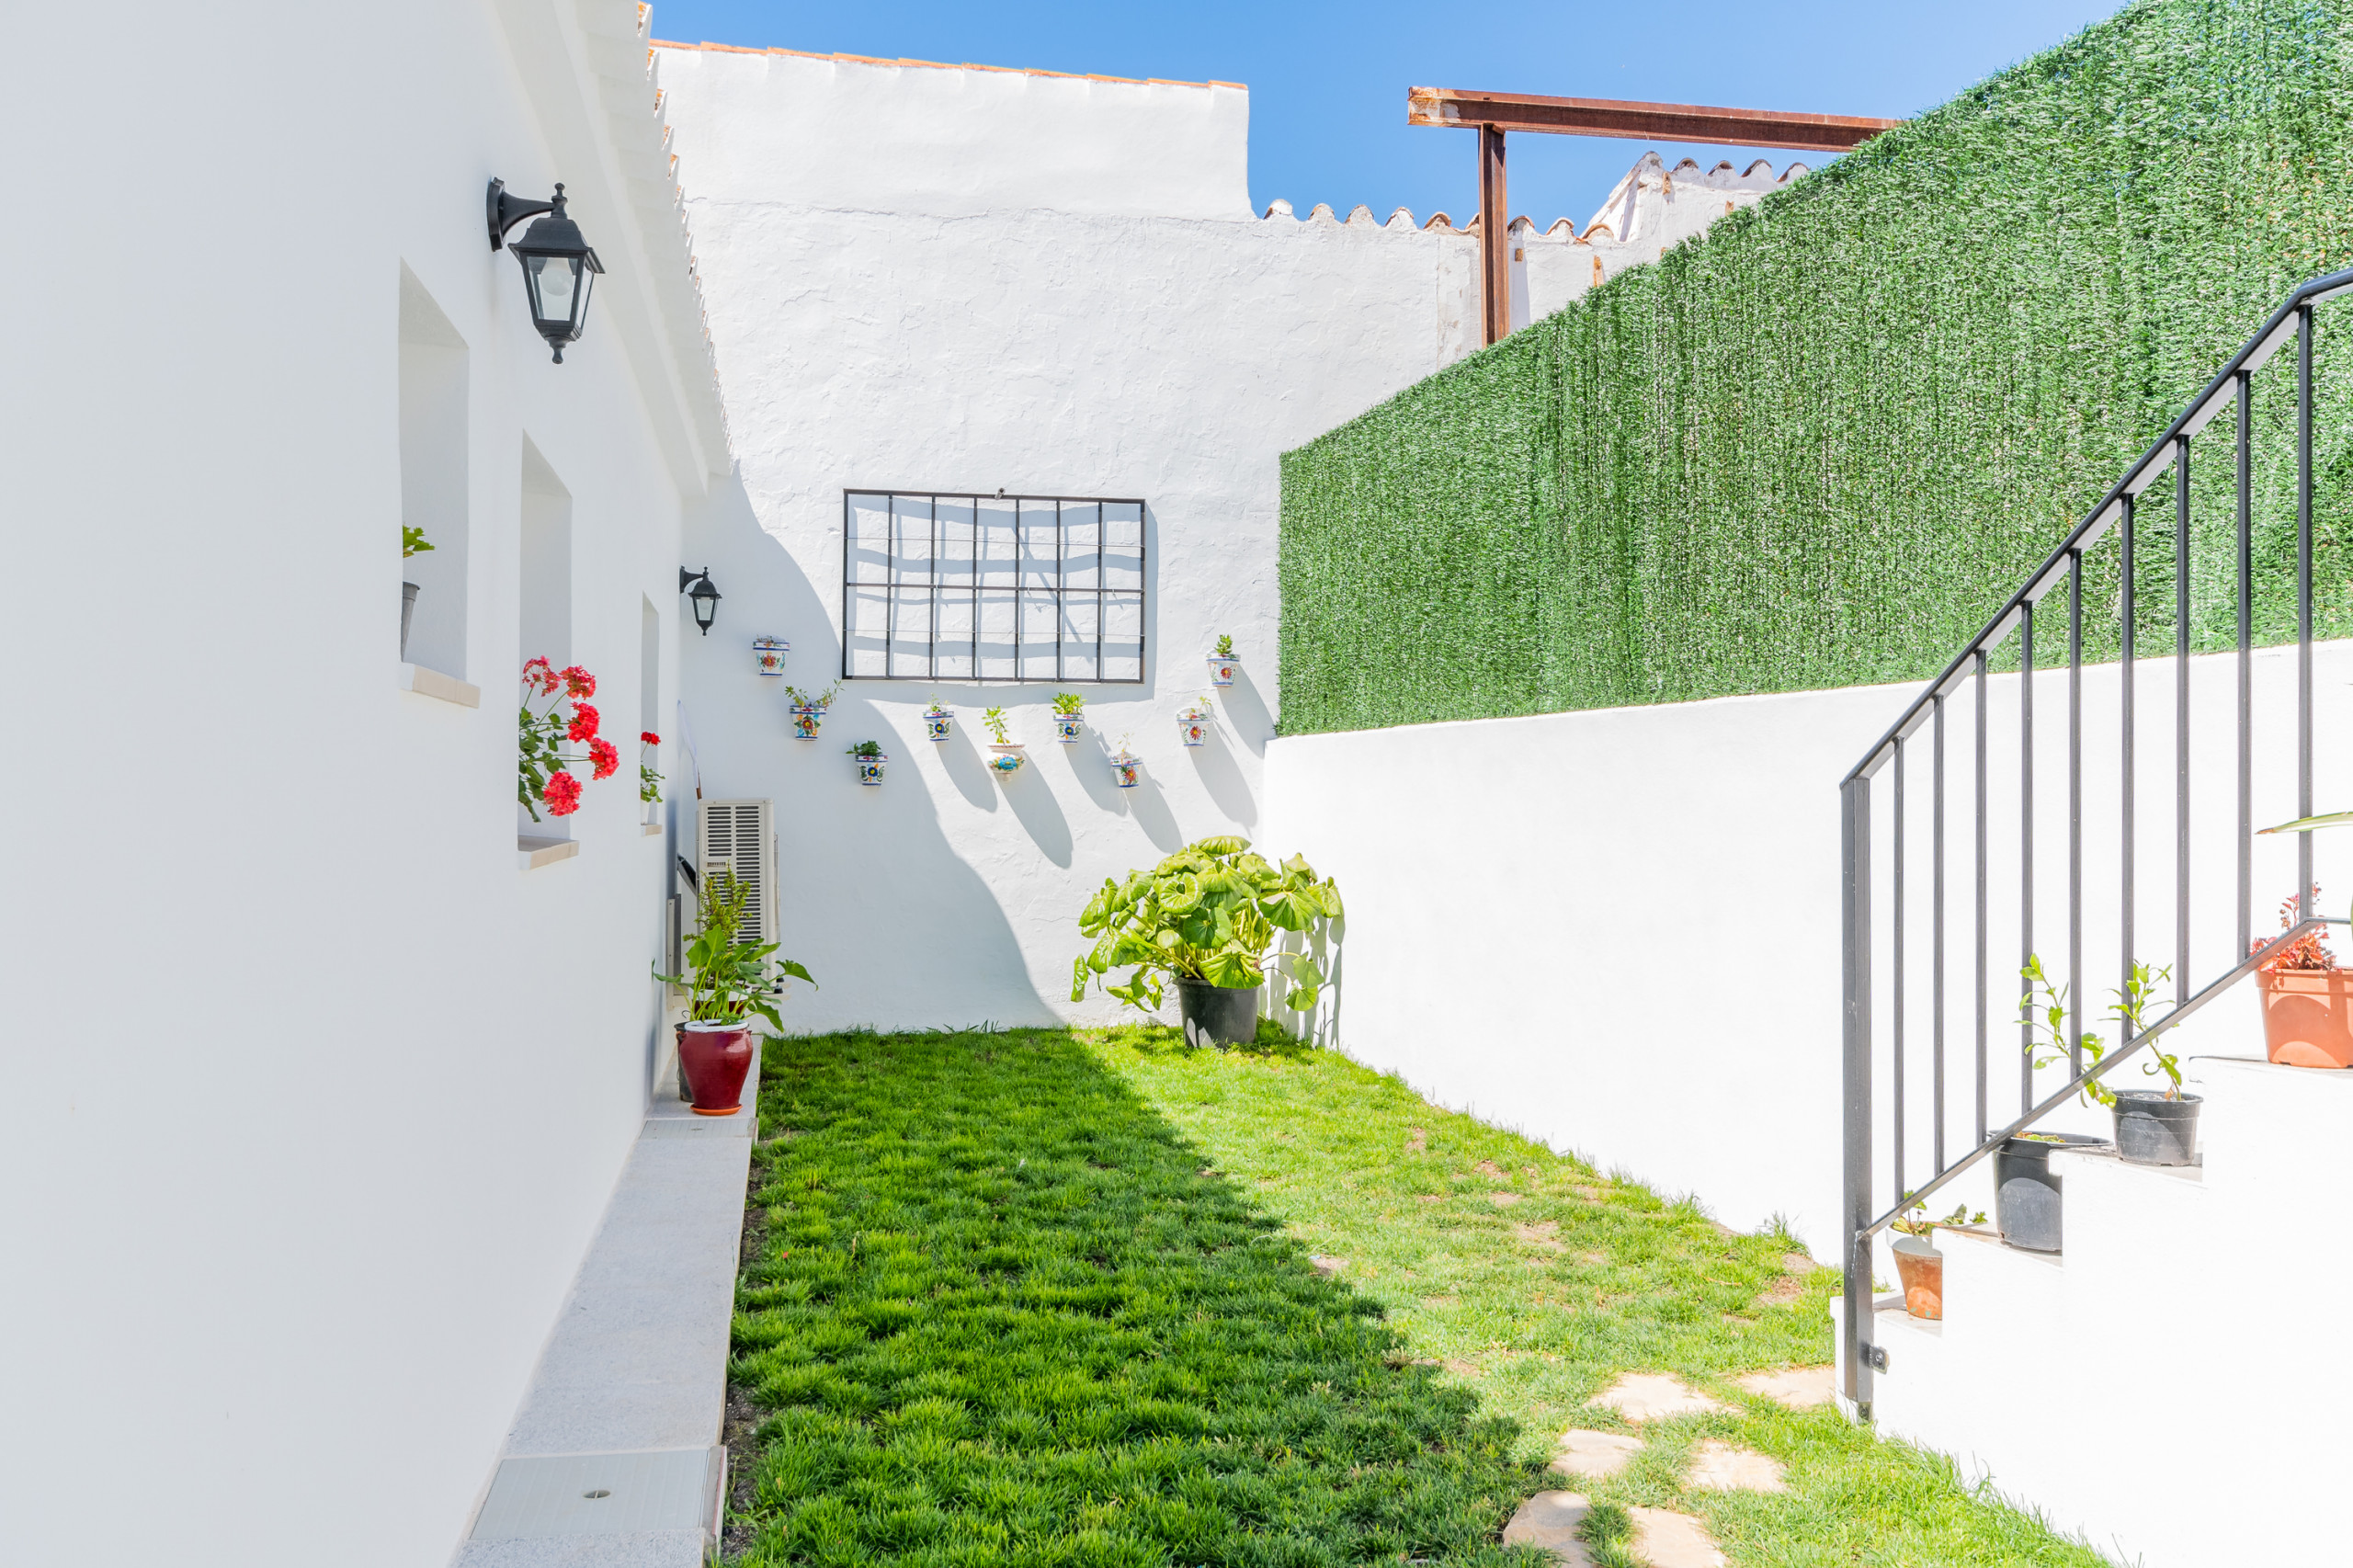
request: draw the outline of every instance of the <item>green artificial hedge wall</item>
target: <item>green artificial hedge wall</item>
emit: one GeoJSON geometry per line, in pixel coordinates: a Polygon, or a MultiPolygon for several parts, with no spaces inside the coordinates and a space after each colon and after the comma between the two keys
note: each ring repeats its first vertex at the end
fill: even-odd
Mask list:
{"type": "MultiPolygon", "coordinates": [[[[2353,0],[2162,0],[2134,6],[1882,137],[1282,459],[1282,733],[1295,733],[1926,678],[1945,664],[2298,282],[2353,260],[2353,0]]],[[[2353,303],[2321,306],[2317,533],[2322,628],[2353,633],[2344,544],[2353,528],[2353,303]]],[[[2256,619],[2267,642],[2292,636],[2294,354],[2290,347],[2256,379],[2256,619]]],[[[2193,445],[2192,624],[2196,646],[2226,647],[2236,636],[2231,417],[2226,413],[2193,445]]],[[[2143,500],[2136,578],[2143,651],[2172,647],[2173,524],[2169,478],[2143,500]]],[[[2086,573],[2086,608],[2112,616],[2118,597],[2112,548],[2086,573]]],[[[2114,654],[2112,621],[2086,639],[2090,653],[2114,654]]]]}

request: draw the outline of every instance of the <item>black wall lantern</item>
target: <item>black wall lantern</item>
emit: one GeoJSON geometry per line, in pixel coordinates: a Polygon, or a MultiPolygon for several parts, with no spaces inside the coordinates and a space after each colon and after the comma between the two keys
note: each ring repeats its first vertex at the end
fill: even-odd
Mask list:
{"type": "Polygon", "coordinates": [[[605,270],[577,225],[566,216],[563,184],[556,184],[551,202],[524,200],[506,195],[502,179],[492,179],[486,195],[487,216],[492,249],[510,248],[523,269],[533,325],[552,347],[554,363],[562,363],[563,345],[579,340],[583,331],[594,277],[605,270]],[[520,239],[507,247],[504,237],[517,222],[542,213],[520,239]]]}
{"type": "Polygon", "coordinates": [[[714,619],[716,605],[722,596],[711,582],[708,567],[699,573],[680,568],[679,592],[688,595],[694,619],[703,635],[707,636],[714,619]]]}

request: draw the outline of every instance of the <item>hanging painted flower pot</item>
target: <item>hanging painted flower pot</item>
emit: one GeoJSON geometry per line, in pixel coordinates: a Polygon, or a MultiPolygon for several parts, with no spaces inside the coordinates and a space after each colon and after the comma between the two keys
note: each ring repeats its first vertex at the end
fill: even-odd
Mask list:
{"type": "Polygon", "coordinates": [[[1209,654],[1208,661],[1211,682],[1215,687],[1229,687],[1234,683],[1240,661],[1238,655],[1227,651],[1209,654]]]}
{"type": "Polygon", "coordinates": [[[1205,744],[1211,717],[1205,709],[1196,707],[1188,709],[1178,716],[1180,737],[1187,747],[1197,747],[1205,744]]]}
{"type": "Polygon", "coordinates": [[[858,784],[866,786],[879,786],[882,781],[888,756],[881,751],[878,743],[866,740],[847,749],[855,762],[858,784]]]}
{"type": "Polygon", "coordinates": [[[1123,749],[1110,759],[1116,783],[1119,788],[1131,789],[1137,787],[1140,780],[1141,760],[1123,749]]]}
{"type": "Polygon", "coordinates": [[[817,737],[827,708],[821,704],[794,704],[791,710],[794,739],[813,741],[817,737]]]}
{"type": "Polygon", "coordinates": [[[1079,712],[1056,713],[1054,721],[1060,743],[1065,744],[1072,744],[1080,740],[1086,728],[1083,713],[1079,712]]]}
{"type": "Polygon", "coordinates": [[[954,710],[935,704],[926,710],[924,717],[927,739],[935,743],[944,743],[949,739],[953,731],[954,710]]]}
{"type": "Polygon", "coordinates": [[[1008,778],[1019,771],[1026,762],[1026,751],[1022,743],[993,743],[990,746],[993,755],[987,765],[1003,778],[1008,778]]]}
{"type": "Polygon", "coordinates": [[[757,672],[760,676],[780,677],[785,674],[786,656],[790,648],[790,642],[769,637],[754,638],[752,644],[756,657],[757,672]]]}

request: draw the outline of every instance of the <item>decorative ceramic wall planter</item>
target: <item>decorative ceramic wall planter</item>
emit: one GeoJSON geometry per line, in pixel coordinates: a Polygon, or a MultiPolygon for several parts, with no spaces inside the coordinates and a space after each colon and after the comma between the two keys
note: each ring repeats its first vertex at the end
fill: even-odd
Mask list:
{"type": "Polygon", "coordinates": [[[752,644],[756,658],[758,674],[763,676],[780,677],[785,674],[786,655],[790,648],[788,641],[769,637],[754,638],[752,644]]]}
{"type": "Polygon", "coordinates": [[[795,739],[809,741],[818,738],[819,731],[827,710],[823,704],[796,704],[790,709],[795,739]]]}
{"type": "Polygon", "coordinates": [[[1178,716],[1180,737],[1188,747],[1197,747],[1205,744],[1211,717],[1203,708],[1196,707],[1188,709],[1178,716]]]}
{"type": "Polygon", "coordinates": [[[1057,713],[1054,718],[1058,739],[1063,744],[1074,744],[1081,739],[1086,727],[1083,712],[1075,713],[1057,713]]]}
{"type": "Polygon", "coordinates": [[[935,704],[926,710],[924,718],[927,739],[934,743],[944,743],[949,739],[953,732],[954,710],[935,704]]]}
{"type": "Polygon", "coordinates": [[[1240,661],[1237,654],[1212,653],[1208,657],[1211,682],[1215,687],[1229,687],[1234,683],[1240,661]]]}
{"type": "Polygon", "coordinates": [[[1134,789],[1140,781],[1141,760],[1123,749],[1110,759],[1116,785],[1122,789],[1134,789]]]}
{"type": "Polygon", "coordinates": [[[883,780],[885,766],[889,759],[873,742],[865,742],[848,751],[855,763],[858,783],[863,786],[879,786],[883,780]]]}
{"type": "Polygon", "coordinates": [[[1026,762],[1026,752],[1024,744],[1019,743],[992,743],[989,749],[994,753],[987,766],[1003,778],[1008,778],[1020,770],[1026,762]]]}

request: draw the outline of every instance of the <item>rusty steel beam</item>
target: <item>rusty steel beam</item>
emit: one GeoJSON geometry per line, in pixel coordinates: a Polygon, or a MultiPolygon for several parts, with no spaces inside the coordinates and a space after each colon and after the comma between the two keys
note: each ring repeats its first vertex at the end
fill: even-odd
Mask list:
{"type": "Polygon", "coordinates": [[[1732,108],[1706,106],[1577,98],[1418,87],[1408,89],[1409,125],[1486,129],[1826,152],[1843,152],[1904,122],[1896,119],[1732,108]]]}
{"type": "Polygon", "coordinates": [[[1481,199],[1483,314],[1485,342],[1492,346],[1511,331],[1504,141],[1509,131],[1842,153],[1904,121],[1871,118],[1416,87],[1408,89],[1409,125],[1475,129],[1479,133],[1479,177],[1481,199]]]}

